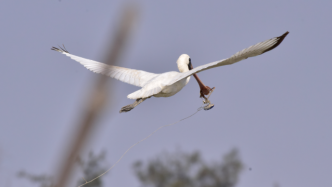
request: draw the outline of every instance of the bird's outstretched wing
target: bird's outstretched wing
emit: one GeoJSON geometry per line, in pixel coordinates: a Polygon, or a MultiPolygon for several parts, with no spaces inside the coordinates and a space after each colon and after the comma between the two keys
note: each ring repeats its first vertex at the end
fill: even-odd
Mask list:
{"type": "Polygon", "coordinates": [[[240,51],[235,54],[229,58],[199,66],[187,72],[182,73],[177,76],[173,78],[174,79],[167,84],[171,85],[178,81],[188,77],[189,76],[196,73],[213,68],[225,65],[229,65],[254,56],[260,55],[273,49],[279,45],[288,34],[289,33],[288,31],[282,35],[256,44],[240,51]]]}
{"type": "Polygon", "coordinates": [[[132,69],[109,65],[95,61],[76,56],[71,54],[64,48],[59,47],[61,48],[52,47],[51,49],[55,51],[57,51],[65,55],[78,62],[88,69],[96,73],[100,73],[111,77],[126,83],[134,85],[139,87],[143,87],[147,82],[158,75],[159,74],[150,73],[145,71],[132,69]]]}

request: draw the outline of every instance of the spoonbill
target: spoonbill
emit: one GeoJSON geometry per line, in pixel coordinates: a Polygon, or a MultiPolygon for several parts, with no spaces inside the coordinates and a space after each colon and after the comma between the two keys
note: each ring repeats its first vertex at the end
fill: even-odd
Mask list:
{"type": "Polygon", "coordinates": [[[136,101],[132,104],[122,107],[119,113],[130,111],[145,100],[153,96],[156,97],[169,97],[174,95],[180,91],[189,81],[192,74],[200,86],[200,97],[207,99],[204,95],[208,95],[215,89],[204,85],[197,75],[197,73],[213,68],[225,65],[229,65],[251,57],[258,56],[275,48],[282,42],[289,32],[287,31],[282,35],[253,45],[236,53],[229,58],[213,62],[193,68],[190,56],[186,54],[182,54],[177,61],[177,65],[180,72],[173,71],[157,74],[144,71],[109,65],[77,56],[70,54],[65,48],[61,48],[52,47],[51,49],[59,52],[78,62],[88,69],[96,73],[100,73],[111,77],[126,83],[140,87],[142,88],[126,96],[130,99],[135,99],[136,101]]]}

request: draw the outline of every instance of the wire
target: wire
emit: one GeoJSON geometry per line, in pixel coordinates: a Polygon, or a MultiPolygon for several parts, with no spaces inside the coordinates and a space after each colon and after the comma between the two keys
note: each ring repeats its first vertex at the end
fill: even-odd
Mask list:
{"type": "Polygon", "coordinates": [[[172,123],[165,125],[161,126],[153,132],[141,140],[137,142],[127,149],[117,161],[107,170],[105,172],[90,180],[85,182],[86,183],[82,184],[79,186],[77,187],[81,187],[89,183],[90,183],[106,174],[107,173],[117,165],[122,159],[131,149],[137,145],[150,137],[158,131],[163,128],[166,127],[174,125],[180,122],[193,116],[203,109],[205,108],[203,107],[209,106],[207,105],[211,103],[203,103],[202,106],[197,109],[197,111],[190,115],[184,118],[172,123]]]}

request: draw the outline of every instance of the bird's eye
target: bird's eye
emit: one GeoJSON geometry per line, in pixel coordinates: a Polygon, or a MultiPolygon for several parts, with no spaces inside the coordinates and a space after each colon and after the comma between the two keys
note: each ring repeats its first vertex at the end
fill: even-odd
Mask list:
{"type": "Polygon", "coordinates": [[[189,63],[191,63],[191,58],[189,58],[189,63]]]}

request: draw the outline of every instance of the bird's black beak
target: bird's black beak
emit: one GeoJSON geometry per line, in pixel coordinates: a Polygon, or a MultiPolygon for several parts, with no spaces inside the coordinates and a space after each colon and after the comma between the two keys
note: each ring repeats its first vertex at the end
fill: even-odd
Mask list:
{"type": "Polygon", "coordinates": [[[191,64],[191,59],[189,59],[188,69],[191,70],[193,69],[192,62],[191,64]]]}

